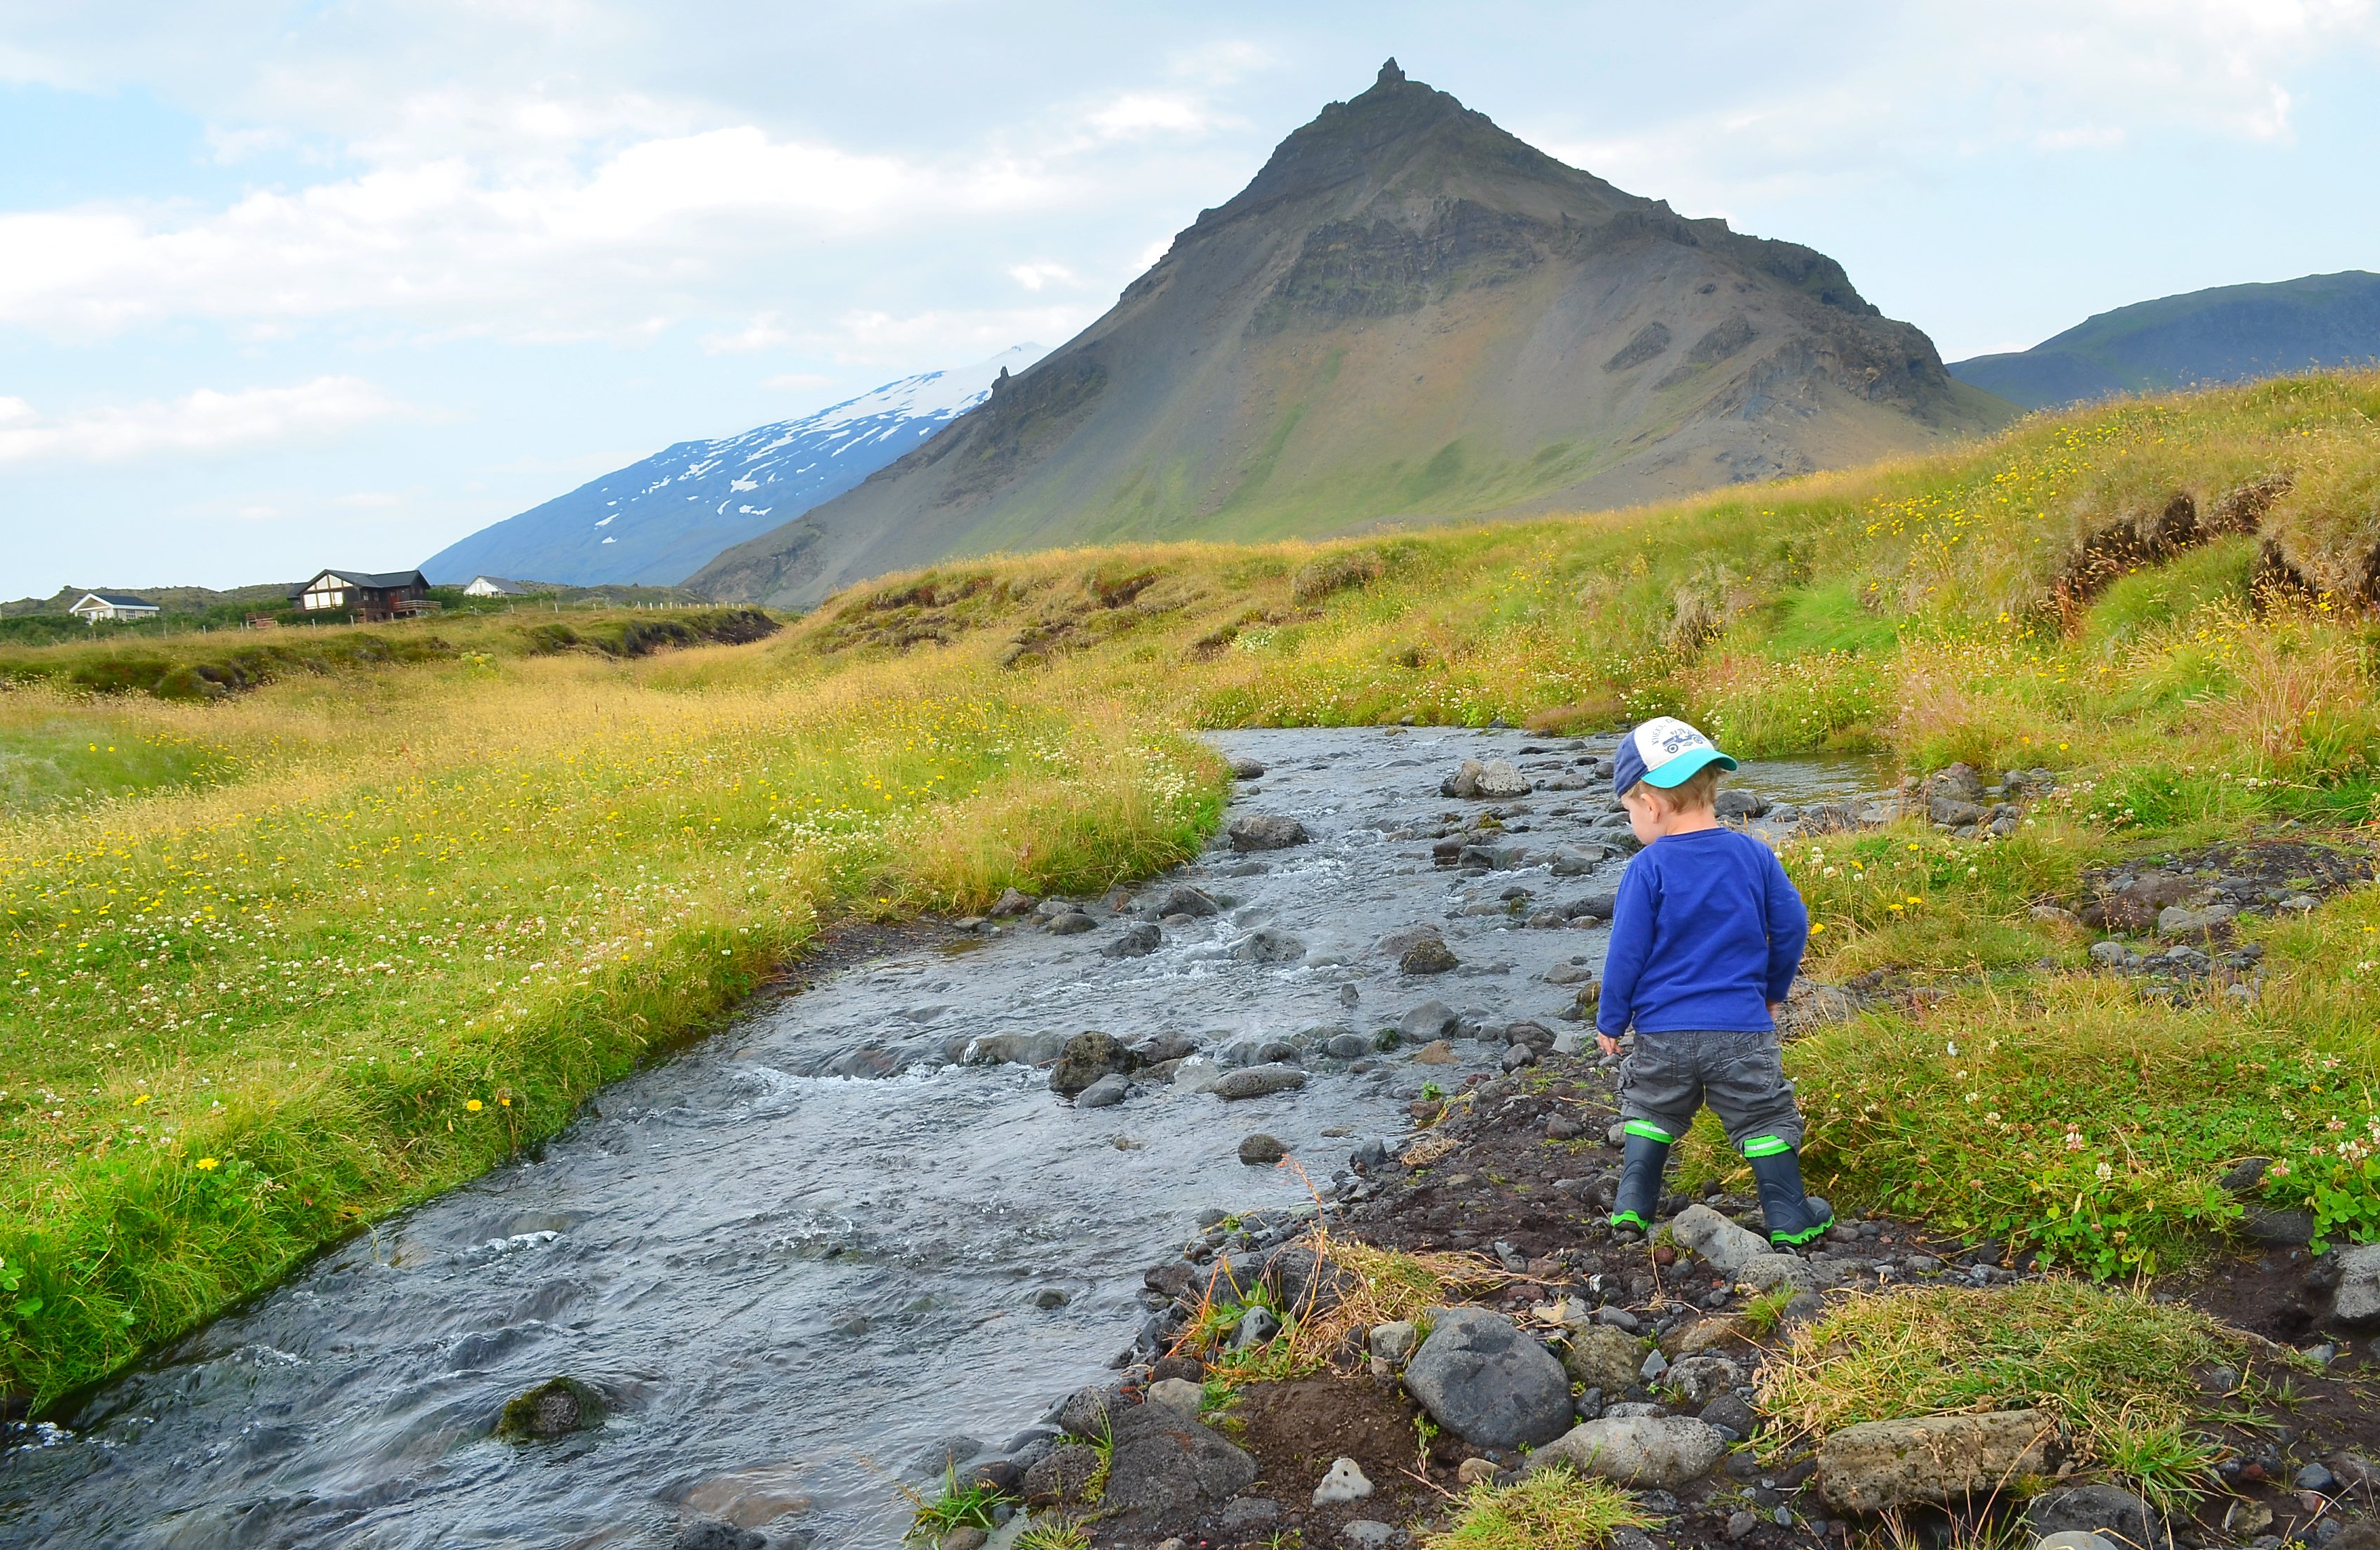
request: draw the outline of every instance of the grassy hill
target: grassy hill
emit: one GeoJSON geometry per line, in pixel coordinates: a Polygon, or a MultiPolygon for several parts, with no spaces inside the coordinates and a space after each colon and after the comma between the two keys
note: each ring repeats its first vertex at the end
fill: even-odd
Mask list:
{"type": "Polygon", "coordinates": [[[2380,550],[2380,375],[2311,378],[2037,417],[1963,450],[1656,507],[1317,543],[1127,545],[949,565],[855,588],[767,638],[643,653],[537,641],[524,614],[413,663],[355,653],[197,701],[72,690],[68,647],[11,656],[0,753],[67,761],[0,818],[0,1386],[54,1396],[272,1281],[325,1241],[485,1169],[562,1125],[593,1087],[722,1018],[825,919],[979,906],[1008,886],[1086,890],[1187,854],[1220,813],[1222,769],[1183,733],[1202,726],[1457,721],[1588,730],[1659,709],[1685,712],[1745,755],[1859,747],[1921,773],[1951,761],[2056,770],[2058,787],[2008,840],[1960,842],[1913,821],[1795,847],[1787,859],[1821,926],[1806,972],[1829,983],[1880,970],[1931,990],[1791,1047],[1814,1123],[1810,1166],[1830,1192],[2116,1276],[2201,1253],[2240,1208],[2211,1182],[2228,1158],[2277,1156],[2265,1203],[2311,1208],[2336,1236],[2380,1237],[2380,1165],[2337,1144],[2371,1125],[2380,978],[2365,972],[2380,890],[2240,928],[2266,952],[2255,998],[2155,1000],[2092,968],[2090,930],[2038,905],[2076,899],[2085,868],[2277,830],[2353,843],[2380,815],[2374,556],[2380,550]]]}
{"type": "Polygon", "coordinates": [[[2277,283],[2222,286],[2140,303],[2098,314],[2028,350],[1973,357],[1949,366],[1953,377],[2028,408],[2049,407],[2125,393],[2151,392],[2330,368],[2367,366],[2380,359],[2380,274],[2353,271],[2277,283]]]}

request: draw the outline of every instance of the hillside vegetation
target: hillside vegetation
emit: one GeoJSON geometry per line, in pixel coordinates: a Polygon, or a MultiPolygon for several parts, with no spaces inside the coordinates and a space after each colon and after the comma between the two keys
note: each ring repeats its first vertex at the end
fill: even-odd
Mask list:
{"type": "Polygon", "coordinates": [[[1180,733],[1195,726],[1448,721],[1588,731],[1662,709],[1699,718],[1740,754],[1868,749],[1921,772],[1956,760],[2058,772],[2015,836],[1978,845],[1904,822],[1789,854],[1820,925],[1809,973],[1824,981],[1884,969],[1940,995],[1886,1006],[1791,1047],[1814,1120],[1813,1169],[1846,1202],[1893,1204],[2111,1275],[2198,1251],[2240,1208],[2211,1181],[2226,1160],[2270,1155],[2269,1202],[2310,1205],[2337,1235],[2380,1235],[2374,1044],[2380,893],[2351,891],[2294,921],[2242,921],[2267,951],[2262,994],[2155,1002],[2089,968],[2087,930],[2033,906],[2077,897],[2085,867],[2291,825],[2349,841],[2375,817],[2374,553],[2380,551],[2380,377],[2302,380],[2035,418],[1961,453],[1630,512],[1275,546],[1159,545],[1006,558],[880,580],[761,640],[635,656],[495,634],[415,664],[322,660],[203,704],[72,691],[39,651],[11,655],[0,750],[26,769],[0,830],[0,1382],[55,1395],[263,1285],[355,1225],[479,1171],[560,1125],[592,1087],[725,1013],[827,917],[980,905],[1007,885],[1084,890],[1189,854],[1220,813],[1220,766],[1180,733]]]}

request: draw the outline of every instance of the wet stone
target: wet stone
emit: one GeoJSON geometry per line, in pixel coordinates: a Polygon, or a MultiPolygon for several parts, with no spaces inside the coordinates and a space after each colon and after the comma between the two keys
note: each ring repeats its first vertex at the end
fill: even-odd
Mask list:
{"type": "Polygon", "coordinates": [[[1243,852],[1256,852],[1283,849],[1308,842],[1310,836],[1303,823],[1294,818],[1281,815],[1246,815],[1232,820],[1227,830],[1232,850],[1243,852]]]}
{"type": "Polygon", "coordinates": [[[524,1392],[504,1405],[493,1430],[498,1438],[516,1443],[549,1440],[601,1425],[605,1410],[601,1395],[592,1387],[572,1377],[556,1376],[524,1392]]]}
{"type": "Polygon", "coordinates": [[[1443,941],[1433,938],[1417,943],[1405,950],[1399,959],[1400,972],[1412,975],[1434,975],[1448,972],[1459,966],[1461,961],[1443,941]]]}
{"type": "Polygon", "coordinates": [[[1258,1132],[1245,1137],[1238,1145],[1237,1156],[1243,1164],[1253,1167],[1270,1167],[1280,1162],[1288,1153],[1287,1145],[1269,1134],[1258,1132]]]}

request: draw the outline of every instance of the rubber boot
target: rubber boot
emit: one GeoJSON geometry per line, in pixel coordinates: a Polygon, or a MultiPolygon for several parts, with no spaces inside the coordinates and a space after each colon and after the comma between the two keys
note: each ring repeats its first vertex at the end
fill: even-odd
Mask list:
{"type": "Polygon", "coordinates": [[[1797,1249],[1820,1239],[1835,1218],[1828,1202],[1805,1194],[1797,1152],[1776,1137],[1758,1137],[1746,1144],[1747,1160],[1756,1179],[1761,1205],[1772,1245],[1797,1249]]]}
{"type": "Polygon", "coordinates": [[[1614,1197],[1610,1226],[1616,1230],[1649,1235],[1660,1193],[1664,1171],[1671,1144],[1664,1132],[1645,1121],[1632,1120],[1627,1123],[1623,1143],[1623,1165],[1614,1197]]]}

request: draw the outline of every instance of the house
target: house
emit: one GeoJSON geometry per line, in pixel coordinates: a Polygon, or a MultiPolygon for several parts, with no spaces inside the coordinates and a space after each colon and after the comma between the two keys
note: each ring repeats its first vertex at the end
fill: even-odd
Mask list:
{"type": "Polygon", "coordinates": [[[361,623],[381,622],[425,611],[427,582],[419,570],[397,573],[372,573],[352,570],[322,570],[290,595],[304,612],[346,611],[361,623]]]}
{"type": "Polygon", "coordinates": [[[527,595],[528,589],[522,583],[508,579],[482,575],[476,576],[462,588],[465,595],[477,598],[518,597],[527,595]]]}
{"type": "Polygon", "coordinates": [[[123,622],[154,617],[161,612],[160,605],[140,597],[123,594],[90,592],[70,607],[68,612],[92,624],[102,621],[123,622]]]}

